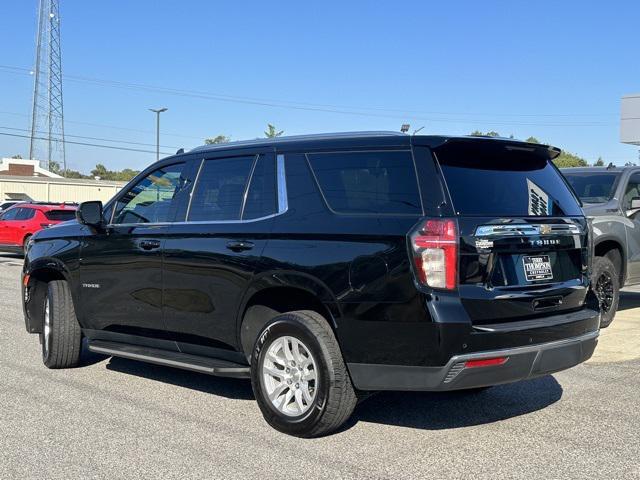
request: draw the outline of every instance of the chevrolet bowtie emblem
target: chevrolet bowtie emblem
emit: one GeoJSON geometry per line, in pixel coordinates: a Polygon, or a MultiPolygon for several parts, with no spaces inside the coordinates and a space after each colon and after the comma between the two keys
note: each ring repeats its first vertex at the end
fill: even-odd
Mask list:
{"type": "Polygon", "coordinates": [[[551,226],[550,225],[542,224],[544,225],[540,225],[540,234],[545,235],[550,234],[552,230],[551,226]]]}

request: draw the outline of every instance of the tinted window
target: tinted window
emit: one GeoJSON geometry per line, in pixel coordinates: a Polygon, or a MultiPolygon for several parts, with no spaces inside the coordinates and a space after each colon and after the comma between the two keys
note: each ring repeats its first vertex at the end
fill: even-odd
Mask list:
{"type": "Polygon", "coordinates": [[[117,224],[130,223],[153,223],[173,221],[176,207],[174,200],[175,195],[185,186],[186,180],[182,175],[184,164],[181,163],[157,169],[143,179],[118,199],[116,203],[113,223],[117,224]]]}
{"type": "Polygon", "coordinates": [[[434,150],[441,167],[456,211],[462,215],[539,216],[549,216],[582,215],[580,206],[559,172],[550,164],[545,149],[514,149],[498,141],[475,141],[473,142],[452,142],[434,150]]]}
{"type": "Polygon", "coordinates": [[[413,161],[410,152],[352,152],[317,154],[309,154],[308,158],[323,194],[330,208],[337,213],[352,214],[403,214],[420,215],[422,211],[413,161]]]}
{"type": "Polygon", "coordinates": [[[35,210],[31,208],[17,208],[17,213],[15,219],[18,220],[28,220],[34,217],[35,213],[35,210]]]}
{"type": "Polygon", "coordinates": [[[623,201],[623,208],[626,210],[631,209],[631,201],[634,199],[640,198],[640,174],[634,174],[630,179],[625,190],[623,201]]]}
{"type": "Polygon", "coordinates": [[[48,220],[55,221],[66,221],[70,220],[75,219],[75,211],[71,210],[52,210],[44,212],[44,213],[48,220]]]}
{"type": "Polygon", "coordinates": [[[260,156],[253,172],[247,195],[246,202],[242,216],[243,220],[255,219],[271,215],[277,212],[277,192],[276,171],[274,159],[271,157],[260,156]]]}
{"type": "Polygon", "coordinates": [[[619,177],[619,173],[596,173],[572,172],[567,170],[563,170],[564,175],[582,201],[586,203],[602,203],[606,202],[612,198],[615,192],[615,188],[619,177]]]}
{"type": "Polygon", "coordinates": [[[206,160],[200,171],[192,198],[188,216],[188,221],[218,221],[239,220],[247,182],[256,156],[241,157],[206,160]]]}
{"type": "Polygon", "coordinates": [[[15,220],[18,213],[19,208],[13,208],[3,213],[1,219],[4,220],[15,220]]]}

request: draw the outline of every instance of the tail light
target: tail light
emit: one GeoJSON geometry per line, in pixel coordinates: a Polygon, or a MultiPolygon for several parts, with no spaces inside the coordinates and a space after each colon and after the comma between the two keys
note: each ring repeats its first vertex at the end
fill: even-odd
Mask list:
{"type": "Polygon", "coordinates": [[[410,237],[414,260],[419,281],[423,284],[433,288],[452,290],[456,288],[458,263],[458,241],[457,224],[454,219],[429,219],[423,223],[412,233],[410,237]]]}

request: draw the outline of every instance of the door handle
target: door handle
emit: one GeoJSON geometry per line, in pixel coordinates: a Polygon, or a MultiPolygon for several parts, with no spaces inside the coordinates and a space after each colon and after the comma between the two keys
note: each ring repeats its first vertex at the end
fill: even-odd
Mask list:
{"type": "Polygon", "coordinates": [[[160,247],[160,241],[154,240],[143,240],[139,242],[140,249],[141,248],[145,250],[151,250],[156,249],[160,247]]]}
{"type": "Polygon", "coordinates": [[[235,252],[250,250],[254,247],[254,243],[247,241],[231,241],[226,244],[227,248],[235,252]]]}

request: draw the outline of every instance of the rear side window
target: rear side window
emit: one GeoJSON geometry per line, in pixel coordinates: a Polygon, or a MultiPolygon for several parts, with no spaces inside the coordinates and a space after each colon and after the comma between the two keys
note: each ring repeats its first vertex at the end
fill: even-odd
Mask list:
{"type": "Polygon", "coordinates": [[[66,221],[75,219],[75,211],[71,210],[52,210],[44,212],[44,214],[48,220],[55,221],[66,221]]]}
{"type": "Polygon", "coordinates": [[[582,212],[573,194],[559,172],[550,163],[545,152],[541,149],[523,147],[518,148],[493,141],[452,142],[434,150],[448,187],[456,211],[459,215],[538,216],[581,216],[582,212]]]}
{"type": "Polygon", "coordinates": [[[31,208],[18,208],[15,220],[27,220],[32,219],[35,215],[35,210],[31,208]]]}
{"type": "Polygon", "coordinates": [[[413,160],[410,151],[395,151],[393,152],[351,152],[308,154],[308,159],[326,202],[334,212],[344,214],[380,214],[403,215],[422,215],[422,210],[413,160]]]}
{"type": "Polygon", "coordinates": [[[201,168],[192,198],[187,219],[189,221],[227,221],[240,220],[241,211],[246,187],[256,156],[241,157],[206,160],[201,168]]]}

